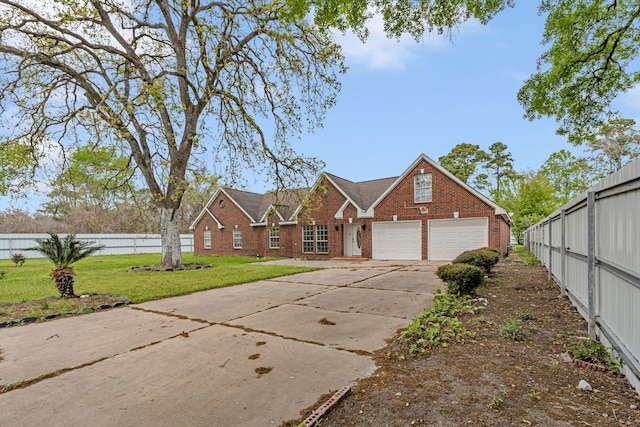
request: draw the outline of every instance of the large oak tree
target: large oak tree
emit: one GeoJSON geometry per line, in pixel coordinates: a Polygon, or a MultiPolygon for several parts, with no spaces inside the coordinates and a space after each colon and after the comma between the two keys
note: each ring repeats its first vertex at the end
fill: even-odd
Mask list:
{"type": "Polygon", "coordinates": [[[185,176],[193,156],[208,155],[231,181],[249,167],[267,175],[277,188],[303,178],[314,178],[322,164],[317,160],[296,155],[288,141],[321,124],[325,111],[333,105],[339,89],[338,75],[344,71],[342,54],[330,37],[282,1],[192,0],[42,0],[22,1],[0,0],[0,106],[5,124],[1,144],[20,143],[35,147],[53,139],[64,147],[82,142],[113,146],[133,159],[154,199],[160,215],[160,232],[163,240],[162,265],[174,268],[182,264],[177,214],[188,185],[185,176]]]}

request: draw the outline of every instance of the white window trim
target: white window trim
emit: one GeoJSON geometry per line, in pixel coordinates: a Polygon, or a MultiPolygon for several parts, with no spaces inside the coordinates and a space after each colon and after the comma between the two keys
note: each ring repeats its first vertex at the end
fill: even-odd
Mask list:
{"type": "Polygon", "coordinates": [[[204,249],[211,249],[212,247],[212,235],[211,230],[208,230],[208,229],[203,231],[203,245],[204,249]]]}
{"type": "Polygon", "coordinates": [[[426,174],[422,174],[414,175],[414,203],[432,203],[432,176],[431,172],[426,174]],[[419,182],[424,176],[424,178],[428,177],[428,186],[426,185],[427,181],[425,178],[424,183],[425,184],[423,187],[419,187],[419,182]],[[418,197],[419,193],[422,194],[424,191],[424,197],[418,197]]]}
{"type": "Polygon", "coordinates": [[[304,225],[302,228],[302,253],[314,253],[315,246],[314,237],[315,233],[314,226],[310,225],[304,225]],[[309,226],[311,229],[310,239],[305,240],[305,231],[309,226]],[[311,250],[309,251],[305,251],[305,243],[309,243],[307,242],[311,242],[311,250]]]}
{"type": "Polygon", "coordinates": [[[326,225],[316,225],[315,228],[315,249],[316,253],[321,254],[328,254],[329,250],[328,249],[329,233],[328,226],[326,225]],[[319,232],[319,227],[324,227],[325,233],[325,238],[324,240],[320,240],[318,230],[319,232]],[[320,243],[326,243],[327,250],[325,251],[320,251],[318,248],[320,243]]]}
{"type": "Polygon", "coordinates": [[[272,249],[279,249],[280,247],[280,240],[279,227],[270,227],[269,230],[269,248],[272,249]],[[276,246],[273,245],[274,241],[278,241],[276,246]],[[275,235],[271,234],[275,232],[275,235]]]}
{"type": "Polygon", "coordinates": [[[232,246],[233,244],[233,249],[241,249],[242,247],[242,233],[241,229],[234,228],[233,231],[232,240],[233,238],[232,246]]]}

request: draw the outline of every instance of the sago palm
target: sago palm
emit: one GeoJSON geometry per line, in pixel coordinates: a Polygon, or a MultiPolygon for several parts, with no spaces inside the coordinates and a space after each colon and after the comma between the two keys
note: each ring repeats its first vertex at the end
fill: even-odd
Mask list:
{"type": "Polygon", "coordinates": [[[105,247],[103,246],[91,246],[96,242],[92,241],[83,241],[77,240],[74,234],[67,235],[64,239],[60,239],[58,235],[54,233],[49,233],[50,238],[46,239],[34,239],[39,246],[29,249],[38,251],[50,259],[55,265],[50,274],[62,298],[75,296],[74,289],[74,277],[76,274],[70,265],[82,259],[105,247]]]}

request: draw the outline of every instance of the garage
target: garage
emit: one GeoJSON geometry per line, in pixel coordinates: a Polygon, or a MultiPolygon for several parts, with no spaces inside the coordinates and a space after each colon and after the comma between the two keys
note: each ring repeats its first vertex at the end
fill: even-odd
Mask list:
{"type": "Polygon", "coordinates": [[[422,259],[422,221],[395,221],[393,222],[374,222],[372,225],[372,255],[373,259],[403,260],[418,260],[422,259]]]}
{"type": "Polygon", "coordinates": [[[488,246],[488,218],[485,217],[481,218],[448,219],[440,220],[432,220],[428,221],[428,242],[429,260],[452,260],[458,255],[464,251],[488,246]]]}

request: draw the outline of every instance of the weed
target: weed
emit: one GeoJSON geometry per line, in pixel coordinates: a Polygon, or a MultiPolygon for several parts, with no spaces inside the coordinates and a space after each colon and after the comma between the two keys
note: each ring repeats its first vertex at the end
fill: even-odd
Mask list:
{"type": "Polygon", "coordinates": [[[539,384],[535,383],[530,394],[530,396],[533,398],[539,398],[540,392],[539,384]]]}
{"type": "Polygon", "coordinates": [[[520,310],[522,309],[516,310],[516,314],[520,319],[525,320],[535,320],[537,316],[537,313],[533,310],[529,308],[526,309],[520,310]]]}
{"type": "Polygon", "coordinates": [[[503,402],[503,400],[499,397],[497,395],[493,395],[490,401],[487,405],[488,408],[491,409],[495,409],[500,406],[503,402]]]}
{"type": "Polygon", "coordinates": [[[521,341],[525,339],[524,333],[520,324],[517,320],[512,318],[508,318],[503,325],[500,331],[500,336],[506,337],[515,341],[521,341]]]}
{"type": "Polygon", "coordinates": [[[409,344],[409,355],[426,354],[429,347],[447,347],[450,342],[463,342],[468,338],[473,338],[475,334],[467,330],[463,323],[456,316],[465,313],[476,313],[476,308],[471,300],[465,296],[460,297],[449,294],[442,294],[441,290],[437,289],[433,304],[429,309],[424,310],[423,314],[415,318],[413,322],[400,334],[409,344]]]}
{"type": "Polygon", "coordinates": [[[574,359],[596,364],[602,364],[611,370],[617,370],[623,366],[622,358],[611,356],[612,347],[607,348],[600,342],[586,338],[581,340],[572,346],[569,351],[574,359]]]}
{"type": "Polygon", "coordinates": [[[6,272],[4,271],[0,271],[0,280],[4,279],[6,274],[6,272]]]}
{"type": "Polygon", "coordinates": [[[46,310],[50,308],[49,303],[45,301],[44,301],[40,303],[40,307],[42,310],[46,310]]]}

